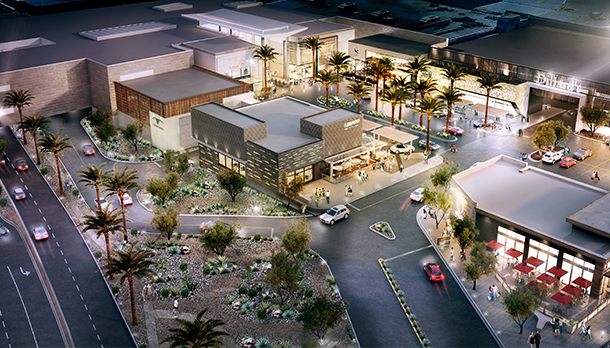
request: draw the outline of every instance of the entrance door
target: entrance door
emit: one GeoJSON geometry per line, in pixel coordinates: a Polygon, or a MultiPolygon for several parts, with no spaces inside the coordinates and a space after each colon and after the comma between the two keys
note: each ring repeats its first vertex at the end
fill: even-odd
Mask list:
{"type": "Polygon", "coordinates": [[[528,116],[530,119],[530,123],[536,123],[542,119],[547,120],[550,116],[555,120],[562,120],[566,126],[570,126],[574,130],[576,125],[577,113],[568,111],[577,109],[579,104],[579,98],[559,93],[559,92],[543,90],[531,87],[530,92],[528,106],[528,116]]]}

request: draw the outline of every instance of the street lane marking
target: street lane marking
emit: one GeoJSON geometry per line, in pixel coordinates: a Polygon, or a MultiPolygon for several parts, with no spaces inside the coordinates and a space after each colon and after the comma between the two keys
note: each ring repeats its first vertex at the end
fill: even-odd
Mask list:
{"type": "Polygon", "coordinates": [[[390,261],[407,255],[424,250],[433,246],[431,245],[427,245],[429,246],[424,247],[414,250],[398,255],[390,258],[384,259],[384,262],[390,261]]]}
{"type": "Polygon", "coordinates": [[[349,203],[347,204],[346,205],[351,207],[359,212],[362,210],[358,208],[350,203],[349,203]]]}
{"type": "Polygon", "coordinates": [[[93,327],[96,332],[97,330],[95,324],[92,324],[93,327]]]}
{"type": "Polygon", "coordinates": [[[364,207],[359,209],[357,208],[352,204],[349,204],[353,207],[360,211],[364,210],[378,204],[395,197],[399,195],[403,194],[406,192],[412,191],[422,185],[417,185],[413,187],[400,192],[381,200],[364,207]]]}
{"type": "Polygon", "coordinates": [[[37,207],[37,203],[34,199],[34,203],[37,207]]]}
{"type": "Polygon", "coordinates": [[[63,256],[64,255],[62,250],[60,250],[61,255],[63,256]]]}
{"type": "Polygon", "coordinates": [[[75,283],[75,279],[73,275],[72,278],[75,283]]]}
{"type": "Polygon", "coordinates": [[[23,179],[21,178],[20,179],[20,180],[23,184],[23,179]]]}
{"type": "Polygon", "coordinates": [[[45,217],[43,215],[43,220],[46,222],[47,221],[45,217]]]}
{"type": "Polygon", "coordinates": [[[42,213],[42,212],[40,208],[38,210],[41,215],[42,213]]]}
{"type": "Polygon", "coordinates": [[[83,302],[84,300],[84,299],[81,293],[80,296],[80,297],[83,302]]]}
{"type": "Polygon", "coordinates": [[[88,311],[88,308],[86,304],[84,304],[85,309],[88,311]]]}
{"type": "Polygon", "coordinates": [[[80,292],[79,286],[77,284],[76,287],[79,292],[80,292]]]}
{"type": "Polygon", "coordinates": [[[59,244],[56,240],[56,244],[59,248],[61,246],[59,244]]]}
{"type": "Polygon", "coordinates": [[[55,233],[52,233],[52,237],[55,238],[56,238],[54,234],[55,233]]]}
{"type": "MultiPolygon", "coordinates": [[[[21,294],[10,269],[7,265],[7,269],[11,277],[19,296],[26,315],[27,320],[30,327],[31,332],[36,346],[37,348],[39,347],[37,341],[27,310],[21,294]]],[[[8,340],[8,333],[6,332],[5,331],[6,335],[6,336],[8,340]]]]}
{"type": "Polygon", "coordinates": [[[92,318],[90,314],[88,314],[90,320],[92,321],[92,318]]]}
{"type": "MultiPolygon", "coordinates": [[[[68,267],[69,272],[71,273],[72,272],[70,267],[68,267]]],[[[73,277],[73,279],[74,279],[74,278],[73,277]]]]}
{"type": "Polygon", "coordinates": [[[67,260],[64,258],[65,263],[68,264],[67,260]]]}

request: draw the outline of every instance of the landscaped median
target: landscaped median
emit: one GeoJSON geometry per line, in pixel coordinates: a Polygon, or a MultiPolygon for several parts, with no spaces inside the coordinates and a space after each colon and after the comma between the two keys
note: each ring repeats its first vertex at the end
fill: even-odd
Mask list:
{"type": "Polygon", "coordinates": [[[401,306],[422,346],[423,347],[431,347],[430,341],[426,337],[416,317],[407,303],[404,293],[396,282],[393,275],[391,269],[387,265],[384,260],[380,258],[378,261],[396,296],[401,306]]]}

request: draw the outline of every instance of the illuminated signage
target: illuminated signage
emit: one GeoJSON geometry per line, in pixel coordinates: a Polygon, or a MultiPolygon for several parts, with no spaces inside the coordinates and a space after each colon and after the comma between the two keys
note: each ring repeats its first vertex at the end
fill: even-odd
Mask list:
{"type": "Polygon", "coordinates": [[[577,79],[554,74],[548,73],[537,72],[534,82],[542,85],[560,89],[580,93],[587,94],[588,90],[582,88],[581,83],[577,79]]]}
{"type": "Polygon", "coordinates": [[[344,123],[344,130],[348,130],[349,129],[354,128],[360,123],[360,119],[358,119],[344,123]]]}

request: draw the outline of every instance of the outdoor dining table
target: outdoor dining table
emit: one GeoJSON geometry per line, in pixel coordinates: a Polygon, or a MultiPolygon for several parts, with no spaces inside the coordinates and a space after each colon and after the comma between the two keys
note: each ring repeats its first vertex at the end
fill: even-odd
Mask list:
{"type": "Polygon", "coordinates": [[[552,299],[564,305],[568,304],[569,302],[573,300],[573,297],[570,296],[565,294],[560,291],[553,295],[551,298],[552,299]]]}
{"type": "Polygon", "coordinates": [[[562,269],[555,266],[554,266],[548,270],[547,269],[547,273],[553,274],[559,278],[563,277],[564,275],[568,273],[568,272],[562,269]]]}
{"type": "Polygon", "coordinates": [[[584,277],[580,277],[571,282],[585,289],[589,288],[589,287],[594,283],[590,281],[583,278],[584,277]]]}
{"type": "Polygon", "coordinates": [[[489,247],[493,249],[493,250],[497,250],[505,246],[504,245],[504,244],[498,242],[494,240],[493,240],[487,243],[488,248],[489,247]]]}
{"type": "Polygon", "coordinates": [[[576,296],[577,296],[584,291],[583,290],[570,284],[561,289],[561,291],[563,291],[571,295],[576,296]]]}
{"type": "Polygon", "coordinates": [[[554,283],[559,279],[551,275],[545,273],[543,274],[542,274],[535,279],[537,279],[546,283],[550,285],[554,283]]]}

